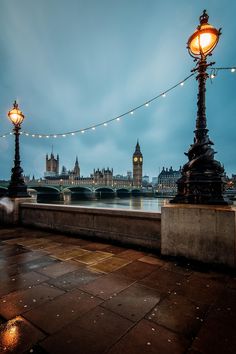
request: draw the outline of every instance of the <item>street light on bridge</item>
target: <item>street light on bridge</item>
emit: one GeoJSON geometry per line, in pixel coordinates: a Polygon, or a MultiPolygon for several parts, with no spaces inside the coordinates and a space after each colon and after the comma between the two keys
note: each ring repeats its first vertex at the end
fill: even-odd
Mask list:
{"type": "Polygon", "coordinates": [[[21,125],[24,119],[24,115],[23,114],[20,110],[18,105],[16,101],[15,101],[12,108],[8,113],[8,116],[10,120],[13,124],[14,125],[13,132],[15,136],[15,153],[14,166],[12,169],[11,181],[8,187],[8,196],[11,197],[30,197],[28,193],[27,192],[27,187],[24,181],[23,174],[22,176],[23,170],[20,165],[20,159],[19,138],[21,126],[21,125]]]}
{"type": "Polygon", "coordinates": [[[205,97],[206,89],[206,81],[209,76],[206,69],[216,63],[207,63],[207,56],[211,55],[218,42],[221,33],[221,29],[218,30],[208,23],[208,16],[205,9],[199,19],[200,23],[195,32],[190,37],[187,43],[187,47],[191,56],[195,58],[197,65],[191,72],[197,72],[196,78],[198,81],[198,93],[196,127],[194,141],[186,154],[189,160],[183,167],[181,173],[181,178],[177,181],[178,191],[176,197],[170,203],[203,204],[227,204],[223,197],[224,185],[223,179],[224,173],[224,169],[218,161],[214,160],[215,151],[212,147],[213,143],[209,138],[208,133],[206,117],[205,97]]]}

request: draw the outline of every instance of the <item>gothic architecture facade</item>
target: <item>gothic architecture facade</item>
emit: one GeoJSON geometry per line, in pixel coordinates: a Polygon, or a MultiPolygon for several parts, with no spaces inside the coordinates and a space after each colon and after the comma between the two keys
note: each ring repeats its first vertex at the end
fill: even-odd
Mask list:
{"type": "Polygon", "coordinates": [[[142,185],[142,172],[143,160],[143,156],[140,149],[139,141],[137,141],[136,147],[133,156],[133,186],[137,187],[141,187],[142,185]]]}
{"type": "Polygon", "coordinates": [[[46,158],[46,171],[44,175],[46,177],[54,177],[58,176],[59,172],[59,157],[58,153],[56,158],[55,158],[52,150],[50,157],[49,157],[47,153],[46,158]]]}
{"type": "Polygon", "coordinates": [[[172,166],[168,169],[163,167],[163,168],[158,177],[157,189],[159,193],[168,194],[175,194],[177,191],[177,183],[176,185],[177,180],[181,177],[181,166],[179,170],[173,170],[172,166]]]}
{"type": "Polygon", "coordinates": [[[142,187],[142,175],[143,157],[140,148],[139,142],[137,142],[135,150],[132,161],[133,163],[133,179],[132,174],[129,170],[126,176],[118,175],[113,175],[113,169],[107,168],[93,170],[93,173],[88,177],[81,177],[80,172],[80,168],[77,156],[73,170],[67,170],[65,166],[63,166],[61,171],[59,174],[59,155],[56,159],[52,151],[50,158],[46,154],[46,171],[44,174],[45,182],[49,184],[62,184],[87,185],[110,186],[114,188],[129,187],[142,187]]]}

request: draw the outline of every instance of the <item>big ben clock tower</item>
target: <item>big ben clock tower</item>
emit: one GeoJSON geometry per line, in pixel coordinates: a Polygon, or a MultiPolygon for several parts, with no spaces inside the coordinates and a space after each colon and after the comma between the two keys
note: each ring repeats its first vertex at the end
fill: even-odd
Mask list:
{"type": "Polygon", "coordinates": [[[140,150],[140,146],[138,140],[137,142],[134,154],[133,155],[133,185],[137,187],[141,187],[142,183],[142,170],[143,160],[143,156],[140,150]]]}

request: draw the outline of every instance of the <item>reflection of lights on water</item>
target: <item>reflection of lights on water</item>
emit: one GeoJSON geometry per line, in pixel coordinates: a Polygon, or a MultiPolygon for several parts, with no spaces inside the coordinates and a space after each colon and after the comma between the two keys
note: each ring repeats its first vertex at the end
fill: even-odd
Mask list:
{"type": "Polygon", "coordinates": [[[2,333],[2,345],[7,349],[5,350],[13,351],[14,349],[18,344],[20,337],[19,328],[20,322],[24,321],[20,318],[18,317],[13,320],[9,321],[5,329],[2,333]]]}

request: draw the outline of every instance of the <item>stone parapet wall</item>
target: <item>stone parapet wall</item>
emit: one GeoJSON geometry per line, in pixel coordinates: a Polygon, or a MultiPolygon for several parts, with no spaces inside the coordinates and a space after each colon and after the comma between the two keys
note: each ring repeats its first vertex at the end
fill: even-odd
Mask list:
{"type": "Polygon", "coordinates": [[[161,214],[152,212],[134,211],[119,209],[110,209],[70,206],[43,204],[31,204],[25,203],[20,205],[20,220],[21,224],[36,227],[49,229],[62,232],[67,232],[88,237],[97,237],[103,239],[117,241],[126,244],[150,248],[156,250],[160,250],[161,214]]]}
{"type": "Polygon", "coordinates": [[[231,267],[236,267],[236,208],[232,206],[197,205],[172,204],[164,206],[161,211],[162,215],[161,232],[161,251],[162,255],[181,256],[207,263],[212,263],[219,264],[231,267]]]}

